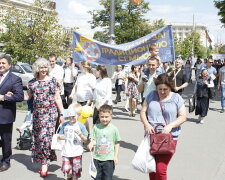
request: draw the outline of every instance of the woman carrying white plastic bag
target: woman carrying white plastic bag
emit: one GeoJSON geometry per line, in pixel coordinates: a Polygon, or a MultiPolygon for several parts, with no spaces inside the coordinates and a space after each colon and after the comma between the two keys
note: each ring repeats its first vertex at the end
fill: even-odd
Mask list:
{"type": "Polygon", "coordinates": [[[149,136],[147,133],[144,138],[138,148],[132,161],[132,166],[137,170],[143,173],[148,173],[155,172],[156,166],[154,157],[150,154],[150,143],[149,136]]]}

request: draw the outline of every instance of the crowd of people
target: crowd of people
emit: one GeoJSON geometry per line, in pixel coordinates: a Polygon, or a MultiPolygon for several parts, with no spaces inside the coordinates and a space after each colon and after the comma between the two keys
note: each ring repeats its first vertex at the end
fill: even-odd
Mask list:
{"type": "MultiPolygon", "coordinates": [[[[129,112],[126,114],[132,118],[137,115],[137,105],[141,103],[140,119],[143,124],[145,132],[151,134],[159,131],[172,134],[175,145],[181,132],[180,125],[186,121],[187,115],[186,110],[182,96],[183,90],[191,83],[195,83],[193,91],[193,95],[196,99],[195,115],[198,115],[198,122],[203,124],[208,111],[210,99],[215,96],[216,88],[221,94],[221,113],[225,113],[225,61],[220,60],[214,61],[212,57],[202,60],[199,57],[194,64],[192,59],[183,60],[179,58],[173,64],[169,62],[161,62],[158,55],[159,49],[154,45],[149,48],[151,54],[144,65],[137,65],[127,66],[117,65],[111,78],[108,76],[107,69],[104,65],[98,65],[93,69],[87,61],[84,61],[79,64],[75,64],[72,58],[68,58],[62,66],[56,64],[57,58],[55,54],[49,54],[48,59],[40,58],[35,61],[32,67],[34,75],[34,79],[29,82],[27,91],[23,91],[22,83],[21,79],[10,72],[11,62],[11,57],[3,53],[0,57],[0,133],[2,144],[2,157],[0,171],[6,171],[11,167],[10,160],[12,153],[11,145],[13,124],[15,120],[16,110],[16,102],[20,102],[24,100],[31,102],[30,119],[32,115],[32,139],[31,158],[33,162],[40,163],[40,168],[38,171],[42,177],[48,176],[48,167],[51,161],[57,161],[55,151],[51,149],[52,138],[59,126],[59,139],[66,140],[62,150],[62,165],[61,170],[65,174],[67,179],[71,179],[75,180],[81,177],[82,165],[83,144],[88,142],[87,149],[93,152],[94,164],[97,170],[97,176],[93,179],[100,180],[108,180],[112,179],[115,166],[118,162],[118,157],[121,139],[120,134],[116,126],[111,123],[112,117],[113,107],[122,101],[126,101],[124,109],[129,112]],[[82,112],[81,111],[87,106],[93,109],[92,117],[93,121],[93,127],[90,127],[88,121],[80,121],[82,112]],[[116,94],[115,99],[111,98],[114,80],[116,94]],[[163,124],[162,128],[158,130],[158,124],[163,124]],[[195,81],[192,73],[195,70],[195,81]]],[[[154,155],[156,163],[156,172],[149,174],[149,180],[167,180],[167,167],[173,155],[174,154],[164,155],[154,155]]],[[[20,127],[18,131],[23,131],[20,127]]]]}

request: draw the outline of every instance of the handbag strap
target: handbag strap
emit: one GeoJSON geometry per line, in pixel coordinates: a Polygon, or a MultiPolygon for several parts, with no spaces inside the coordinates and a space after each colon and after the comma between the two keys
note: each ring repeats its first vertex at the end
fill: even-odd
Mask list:
{"type": "Polygon", "coordinates": [[[62,127],[62,123],[60,124],[59,125],[56,131],[55,130],[55,134],[58,134],[59,129],[62,127]]]}
{"type": "Polygon", "coordinates": [[[161,103],[158,95],[158,102],[159,102],[162,113],[163,118],[167,126],[167,124],[168,124],[165,117],[164,111],[162,107],[162,103],[161,103]]]}

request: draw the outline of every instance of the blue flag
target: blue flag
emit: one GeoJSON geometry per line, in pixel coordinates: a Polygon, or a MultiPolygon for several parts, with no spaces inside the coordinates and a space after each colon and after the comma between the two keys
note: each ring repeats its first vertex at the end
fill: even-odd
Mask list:
{"type": "Polygon", "coordinates": [[[108,65],[124,65],[122,64],[131,65],[144,64],[150,55],[149,48],[151,44],[156,44],[159,48],[159,55],[162,62],[167,62],[174,61],[175,59],[174,46],[172,34],[172,27],[173,26],[169,25],[143,37],[134,41],[128,43],[117,45],[112,45],[93,40],[83,36],[74,30],[73,35],[73,58],[75,62],[86,61],[90,63],[108,65]]]}

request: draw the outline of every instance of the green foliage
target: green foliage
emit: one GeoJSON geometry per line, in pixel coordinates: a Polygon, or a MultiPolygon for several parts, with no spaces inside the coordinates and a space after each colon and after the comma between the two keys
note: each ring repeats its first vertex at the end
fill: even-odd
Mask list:
{"type": "Polygon", "coordinates": [[[194,54],[195,56],[206,57],[207,55],[206,49],[202,44],[200,40],[200,34],[198,32],[194,31],[193,31],[182,41],[178,40],[177,41],[176,36],[174,41],[175,47],[175,53],[178,57],[180,54],[183,59],[187,58],[191,53],[192,55],[192,49],[194,50],[194,54]]]}
{"type": "Polygon", "coordinates": [[[218,15],[221,16],[221,20],[220,18],[221,23],[225,25],[225,0],[216,1],[214,0],[214,3],[215,7],[219,9],[218,15]]]}
{"type": "MultiPolygon", "coordinates": [[[[144,14],[145,14],[150,10],[149,3],[142,1],[140,5],[138,6],[128,0],[116,0],[115,3],[115,38],[116,44],[120,44],[130,42],[146,35],[164,26],[163,20],[154,21],[151,25],[149,20],[143,18],[144,14]]],[[[104,8],[100,10],[89,11],[92,17],[92,21],[88,22],[91,24],[91,28],[95,28],[100,27],[104,31],[99,31],[95,33],[94,38],[97,40],[104,42],[108,42],[109,38],[108,32],[110,24],[110,0],[100,0],[99,2],[104,8]]]]}
{"type": "Polygon", "coordinates": [[[218,48],[218,53],[223,54],[225,53],[225,45],[223,45],[218,48]]]}
{"type": "Polygon", "coordinates": [[[47,57],[48,54],[52,52],[60,56],[65,56],[70,52],[68,51],[69,47],[66,47],[66,44],[70,35],[71,34],[66,33],[62,33],[62,27],[58,23],[58,16],[56,11],[47,9],[48,1],[36,0],[35,3],[25,10],[17,9],[10,4],[9,3],[9,7],[1,7],[6,13],[2,15],[2,21],[7,28],[7,32],[0,35],[0,39],[4,44],[4,52],[11,54],[15,61],[20,61],[31,62],[35,61],[39,57],[47,57]]]}

